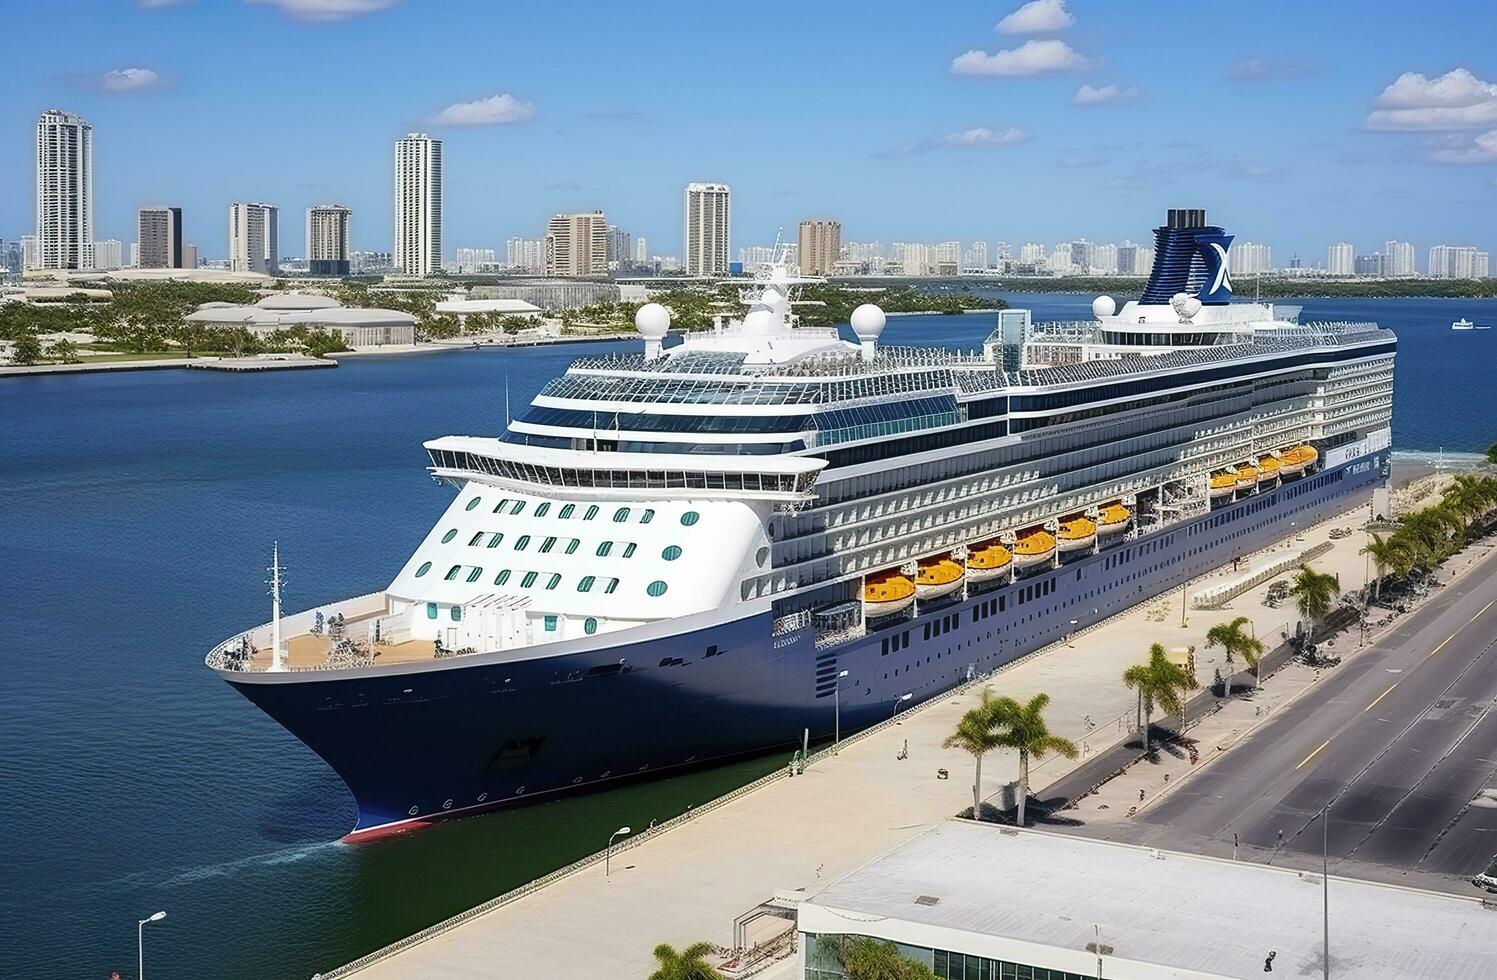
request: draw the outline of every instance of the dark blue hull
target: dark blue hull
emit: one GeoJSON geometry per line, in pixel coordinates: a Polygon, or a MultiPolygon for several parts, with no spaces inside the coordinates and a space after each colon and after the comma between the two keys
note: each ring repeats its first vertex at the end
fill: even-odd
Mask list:
{"type": "Polygon", "coordinates": [[[898,617],[847,643],[818,650],[810,628],[774,637],[768,613],[659,640],[525,661],[298,683],[233,683],[236,689],[318,753],[348,785],[359,805],[356,833],[481,807],[506,805],[799,742],[807,728],[813,740],[833,735],[836,673],[850,671],[840,686],[841,731],[845,735],[889,717],[906,693],[908,708],[1062,637],[1074,627],[1090,625],[1287,535],[1293,523],[1305,527],[1366,499],[1385,478],[1385,451],[1238,501],[1156,533],[924,612],[916,619],[898,617]]]}

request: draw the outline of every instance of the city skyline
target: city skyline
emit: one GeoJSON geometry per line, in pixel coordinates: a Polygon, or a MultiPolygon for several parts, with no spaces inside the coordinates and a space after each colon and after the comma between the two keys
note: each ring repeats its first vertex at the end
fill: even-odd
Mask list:
{"type": "MultiPolygon", "coordinates": [[[[821,213],[839,218],[849,239],[1140,240],[1161,208],[1188,198],[1283,254],[1315,255],[1340,238],[1374,247],[1392,233],[1425,249],[1442,241],[1490,247],[1484,216],[1496,201],[1497,70],[1484,50],[1452,51],[1449,37],[1481,37],[1488,10],[1434,11],[1409,24],[1392,4],[1375,4],[1353,21],[1278,4],[1247,25],[1225,10],[1193,10],[1189,24],[1092,3],[1041,4],[1064,9],[1069,26],[1030,34],[995,33],[994,26],[1019,5],[922,12],[876,3],[852,19],[819,9],[774,52],[759,52],[747,36],[719,35],[711,52],[672,42],[707,30],[701,10],[669,5],[652,19],[603,8],[579,24],[541,10],[492,12],[478,4],[433,8],[405,3],[342,5],[279,2],[88,5],[66,65],[21,54],[0,122],[0,165],[23,174],[37,115],[52,106],[80,115],[95,128],[97,239],[128,239],[139,207],[169,199],[193,217],[195,241],[226,242],[225,203],[258,198],[296,211],[334,199],[369,217],[353,229],[355,250],[386,250],[390,140],[419,128],[447,141],[448,242],[488,248],[538,229],[549,215],[602,207],[618,225],[680,255],[680,188],[704,175],[735,187],[733,249],[821,213]],[[253,140],[239,120],[248,105],[193,37],[206,31],[253,37],[270,76],[299,77],[298,85],[360,93],[331,115],[319,100],[273,99],[253,106],[277,117],[277,139],[253,140]],[[582,51],[651,42],[654,54],[625,87],[599,87],[605,58],[573,74],[549,72],[546,52],[522,45],[498,72],[482,50],[490,20],[510,35],[563,34],[582,51]],[[1159,51],[1196,35],[1233,38],[1192,87],[1165,86],[1151,70],[1159,51]],[[388,81],[367,69],[394,37],[409,48],[440,47],[442,72],[388,81]],[[787,114],[782,100],[803,96],[803,84],[774,70],[813,54],[823,69],[824,110],[787,114]],[[748,59],[758,68],[753,86],[680,87],[681,74],[748,59]],[[1154,132],[1147,119],[1210,119],[1208,109],[1229,111],[1235,124],[1154,132]],[[891,96],[862,68],[869,61],[899,66],[900,84],[891,96]]],[[[11,240],[33,231],[24,181],[0,197],[0,234],[11,240]]],[[[52,17],[23,7],[8,20],[17,51],[41,50],[52,17]]]]}

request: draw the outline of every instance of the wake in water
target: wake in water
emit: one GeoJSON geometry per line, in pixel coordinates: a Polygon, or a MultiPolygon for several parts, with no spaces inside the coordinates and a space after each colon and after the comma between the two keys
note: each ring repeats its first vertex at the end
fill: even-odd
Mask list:
{"type": "Polygon", "coordinates": [[[175,869],[166,869],[164,878],[160,869],[139,871],[105,883],[100,887],[141,888],[170,888],[188,885],[214,878],[228,878],[316,858],[341,851],[349,850],[349,846],[339,841],[321,841],[218,863],[175,869]]]}
{"type": "Polygon", "coordinates": [[[1448,469],[1472,469],[1483,465],[1486,461],[1485,454],[1477,452],[1434,451],[1424,450],[1393,450],[1392,461],[1396,464],[1418,465],[1431,467],[1441,465],[1448,469]]]}

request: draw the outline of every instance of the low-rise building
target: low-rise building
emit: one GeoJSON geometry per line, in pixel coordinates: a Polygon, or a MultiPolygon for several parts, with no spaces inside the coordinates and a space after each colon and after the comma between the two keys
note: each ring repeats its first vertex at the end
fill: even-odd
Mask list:
{"type": "Polygon", "coordinates": [[[345,308],[329,296],[293,293],[268,296],[251,306],[214,303],[205,304],[184,319],[188,322],[214,327],[244,328],[257,335],[266,336],[279,330],[304,327],[310,331],[321,331],[339,335],[346,345],[352,348],[414,344],[417,318],[404,312],[384,309],[345,308]]]}
{"type": "Polygon", "coordinates": [[[1324,959],[1323,896],[1330,896],[1330,976],[1443,980],[1490,975],[1497,958],[1497,916],[1476,899],[1331,876],[1325,891],[1321,876],[1279,867],[1178,853],[1056,833],[955,820],[942,823],[830,884],[800,904],[796,918],[805,980],[843,980],[834,937],[860,936],[895,942],[904,955],[926,965],[941,980],[1044,978],[1048,980],[1200,980],[1257,975],[1320,976],[1324,959]]]}

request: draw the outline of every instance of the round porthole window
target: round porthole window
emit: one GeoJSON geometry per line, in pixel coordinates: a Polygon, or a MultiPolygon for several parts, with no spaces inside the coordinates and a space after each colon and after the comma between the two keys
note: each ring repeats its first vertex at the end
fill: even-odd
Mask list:
{"type": "Polygon", "coordinates": [[[423,577],[431,568],[432,563],[428,561],[422,564],[416,572],[414,577],[423,577]]]}
{"type": "Polygon", "coordinates": [[[767,547],[760,547],[756,553],[756,563],[759,567],[763,568],[770,556],[770,549],[767,547]]]}
{"type": "Polygon", "coordinates": [[[656,580],[647,586],[647,594],[653,597],[658,597],[663,595],[667,590],[667,585],[664,581],[656,580]]]}
{"type": "Polygon", "coordinates": [[[694,526],[698,521],[700,516],[698,512],[694,511],[687,511],[681,515],[680,521],[683,526],[694,526]]]}
{"type": "Polygon", "coordinates": [[[481,502],[481,498],[475,497],[467,504],[465,509],[470,512],[477,507],[481,502]]]}
{"type": "Polygon", "coordinates": [[[597,619],[590,617],[584,621],[584,632],[588,635],[592,635],[596,633],[597,629],[597,619]]]}
{"type": "Polygon", "coordinates": [[[441,540],[442,543],[448,543],[454,539],[458,532],[458,529],[454,528],[446,532],[446,533],[441,540]]]}
{"type": "Polygon", "coordinates": [[[662,552],[662,558],[667,561],[673,561],[679,558],[682,553],[682,549],[678,546],[672,545],[665,548],[662,552]]]}

